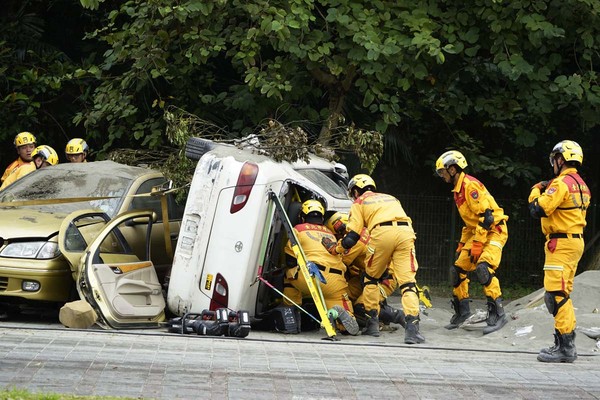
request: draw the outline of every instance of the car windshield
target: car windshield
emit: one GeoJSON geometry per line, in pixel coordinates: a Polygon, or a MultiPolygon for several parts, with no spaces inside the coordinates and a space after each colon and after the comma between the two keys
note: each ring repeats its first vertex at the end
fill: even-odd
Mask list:
{"type": "Polygon", "coordinates": [[[69,213],[77,210],[88,209],[99,209],[112,217],[116,215],[124,199],[123,195],[127,193],[136,176],[129,176],[117,170],[110,168],[110,164],[118,165],[120,164],[111,163],[107,165],[103,163],[102,168],[95,168],[90,164],[100,164],[87,162],[88,166],[62,164],[58,166],[45,168],[34,171],[6,188],[0,192],[0,203],[10,203],[16,201],[27,201],[38,200],[49,201],[49,204],[35,204],[19,206],[30,208],[46,212],[69,213]],[[88,198],[94,196],[98,199],[68,202],[58,201],[58,199],[69,199],[88,198]]]}
{"type": "Polygon", "coordinates": [[[298,169],[297,172],[316,184],[330,195],[335,198],[342,199],[348,199],[348,195],[345,186],[341,183],[336,183],[329,177],[319,170],[313,169],[298,169]]]}

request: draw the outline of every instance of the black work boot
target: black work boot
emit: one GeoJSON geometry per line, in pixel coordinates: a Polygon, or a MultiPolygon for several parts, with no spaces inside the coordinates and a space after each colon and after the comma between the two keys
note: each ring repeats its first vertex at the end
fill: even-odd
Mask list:
{"type": "Polygon", "coordinates": [[[399,324],[403,327],[406,328],[405,314],[404,314],[403,310],[396,309],[385,302],[385,301],[380,304],[380,312],[379,317],[382,322],[387,325],[391,323],[395,323],[399,324]]]}
{"type": "Polygon", "coordinates": [[[576,336],[574,331],[568,334],[561,334],[555,333],[555,345],[549,348],[542,349],[536,358],[541,362],[558,363],[572,363],[578,358],[574,341],[576,336]],[[556,344],[558,341],[558,347],[556,344]]]}
{"type": "Polygon", "coordinates": [[[365,329],[362,332],[363,335],[368,335],[378,337],[380,336],[379,325],[379,320],[377,310],[370,310],[366,313],[368,317],[365,329]]]}
{"type": "Polygon", "coordinates": [[[419,331],[419,317],[417,316],[407,315],[406,318],[405,337],[404,342],[407,344],[416,344],[425,342],[425,338],[421,334],[419,331]]]}
{"type": "Polygon", "coordinates": [[[487,317],[486,322],[488,326],[483,329],[483,335],[488,334],[496,331],[503,327],[508,321],[504,311],[502,303],[502,300],[499,296],[495,301],[488,297],[488,302],[487,303],[488,309],[488,313],[487,317]]]}
{"type": "Polygon", "coordinates": [[[332,307],[338,313],[337,319],[343,326],[346,332],[351,335],[355,336],[359,334],[360,329],[356,320],[349,312],[339,305],[336,305],[332,307]]]}
{"type": "Polygon", "coordinates": [[[469,299],[458,300],[457,296],[452,298],[451,305],[455,312],[456,313],[452,316],[449,324],[444,327],[447,329],[456,329],[469,318],[472,314],[470,311],[469,299]]]}
{"type": "Polygon", "coordinates": [[[359,327],[363,328],[366,327],[369,317],[367,316],[365,308],[363,304],[362,303],[358,303],[354,305],[354,315],[359,327]]]}
{"type": "Polygon", "coordinates": [[[550,347],[541,349],[539,353],[551,354],[557,351],[560,347],[560,343],[559,339],[560,333],[556,329],[554,335],[553,333],[554,339],[554,345],[550,347]]]}

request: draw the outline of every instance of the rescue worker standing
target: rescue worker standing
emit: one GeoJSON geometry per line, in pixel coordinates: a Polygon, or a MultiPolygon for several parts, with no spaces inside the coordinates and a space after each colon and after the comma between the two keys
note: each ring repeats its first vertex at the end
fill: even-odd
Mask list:
{"type": "Polygon", "coordinates": [[[78,138],[74,138],[69,141],[66,146],[65,151],[65,155],[68,161],[72,163],[76,163],[87,162],[86,158],[89,151],[89,147],[85,140],[78,138]]]}
{"type": "MultiPolygon", "coordinates": [[[[366,228],[363,228],[359,240],[356,245],[342,254],[342,261],[347,267],[346,279],[348,283],[348,288],[349,296],[354,308],[354,314],[360,326],[366,326],[367,319],[363,302],[363,285],[365,269],[366,269],[365,260],[367,253],[367,245],[369,241],[369,235],[366,228]]],[[[405,327],[405,316],[403,311],[394,308],[387,303],[387,297],[393,293],[398,286],[388,267],[387,275],[390,275],[379,282],[378,286],[380,294],[380,309],[379,318],[381,323],[388,325],[393,322],[405,327]]],[[[344,237],[347,232],[346,228],[349,221],[349,216],[347,212],[336,212],[326,221],[325,225],[333,232],[338,240],[344,237]]]]}
{"type": "MultiPolygon", "coordinates": [[[[346,271],[346,267],[339,257],[329,254],[321,244],[321,238],[326,237],[334,240],[334,234],[323,225],[325,211],[323,206],[318,200],[308,200],[302,203],[300,216],[301,222],[293,228],[306,257],[308,262],[314,263],[320,271],[326,283],[321,284],[321,289],[327,309],[336,309],[338,316],[338,327],[352,335],[357,335],[359,331],[359,326],[353,315],[353,308],[348,296],[348,285],[344,275],[346,271]]],[[[288,269],[284,280],[284,303],[291,305],[290,299],[297,304],[301,304],[303,297],[311,295],[303,275],[299,270],[289,240],[285,249],[288,269]]]]}
{"type": "Polygon", "coordinates": [[[423,343],[426,339],[419,333],[419,301],[415,276],[418,268],[414,244],[416,237],[412,227],[412,221],[406,214],[399,200],[390,195],[376,192],[376,184],[370,176],[363,174],[358,174],[351,179],[348,185],[349,195],[354,201],[351,208],[346,235],[336,243],[323,240],[323,244],[331,254],[342,254],[355,246],[360,239],[360,234],[365,227],[370,234],[365,265],[363,299],[366,312],[369,318],[363,334],[379,336],[380,291],[378,285],[390,266],[399,285],[405,317],[405,343],[410,344],[423,343]]]}
{"type": "Polygon", "coordinates": [[[31,154],[36,146],[36,139],[34,135],[29,132],[21,132],[15,136],[14,143],[18,156],[18,158],[9,165],[5,170],[1,178],[1,183],[2,185],[0,190],[17,180],[17,171],[19,177],[25,176],[26,174],[35,170],[32,160],[31,154]],[[12,178],[8,179],[11,174],[12,178]]]}
{"type": "Polygon", "coordinates": [[[550,154],[550,161],[555,178],[548,182],[544,180],[534,185],[529,196],[529,208],[532,218],[541,219],[541,229],[546,238],[545,247],[544,276],[545,304],[554,318],[554,346],[542,349],[536,358],[543,362],[573,362],[577,357],[575,342],[575,333],[576,319],[570,294],[573,289],[573,283],[578,263],[582,256],[584,247],[583,232],[586,225],[586,211],[590,203],[591,195],[589,188],[577,172],[583,161],[583,152],[578,143],[570,140],[563,140],[554,146],[550,154]]]}
{"type": "Polygon", "coordinates": [[[451,150],[442,154],[436,162],[436,172],[445,182],[453,185],[454,200],[459,213],[465,225],[462,229],[460,241],[456,250],[457,258],[451,270],[451,283],[453,287],[453,295],[452,306],[455,312],[446,328],[454,329],[461,325],[471,314],[469,304],[469,284],[468,273],[475,271],[479,281],[483,286],[483,291],[487,298],[488,312],[486,320],[487,325],[483,330],[483,334],[488,334],[502,328],[507,322],[502,302],[500,283],[494,272],[500,265],[503,248],[508,238],[506,222],[508,218],[482,183],[463,171],[468,165],[466,159],[460,151],[451,150]]]}

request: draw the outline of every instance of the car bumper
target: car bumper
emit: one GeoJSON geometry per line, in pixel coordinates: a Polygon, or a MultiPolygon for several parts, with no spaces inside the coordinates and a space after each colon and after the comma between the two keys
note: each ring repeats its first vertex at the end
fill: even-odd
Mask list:
{"type": "Polygon", "coordinates": [[[65,302],[69,300],[73,281],[72,273],[69,267],[62,263],[51,260],[50,261],[30,260],[19,260],[19,261],[4,259],[0,258],[0,298],[5,297],[10,297],[36,301],[65,302]],[[34,291],[23,290],[23,286],[24,282],[35,282],[39,283],[39,289],[34,291]],[[27,266],[21,265],[25,262],[29,263],[27,266]]]}

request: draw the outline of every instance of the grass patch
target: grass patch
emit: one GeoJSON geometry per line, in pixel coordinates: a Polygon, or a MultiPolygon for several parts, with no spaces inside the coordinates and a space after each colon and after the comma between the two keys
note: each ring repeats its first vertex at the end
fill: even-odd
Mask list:
{"type": "Polygon", "coordinates": [[[100,396],[86,396],[51,393],[38,393],[32,392],[26,389],[19,389],[14,388],[10,389],[4,389],[0,390],[0,400],[134,400],[134,398],[124,397],[100,396]]]}

